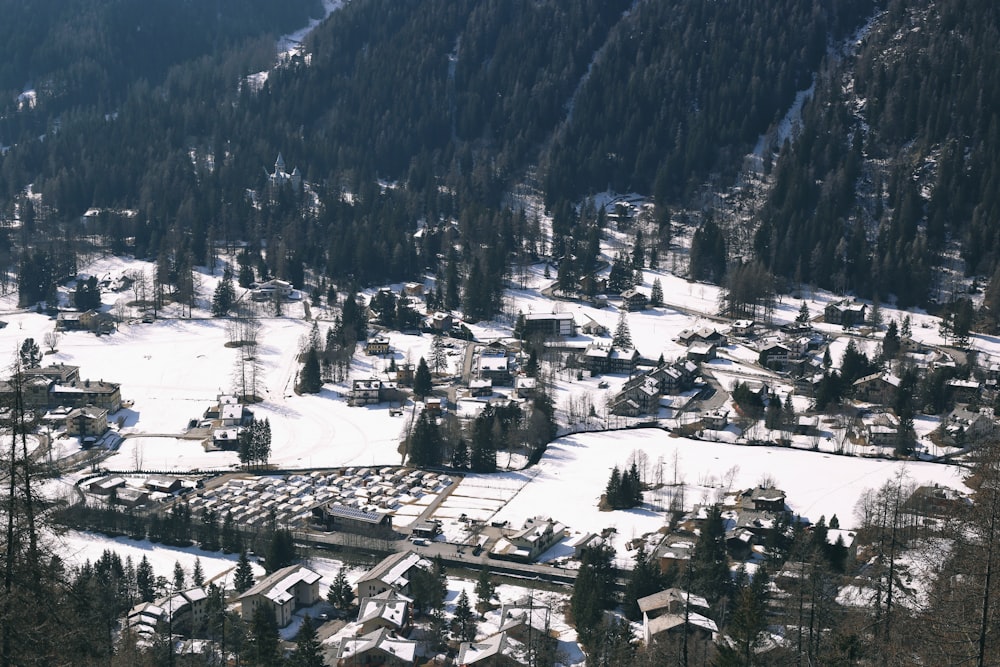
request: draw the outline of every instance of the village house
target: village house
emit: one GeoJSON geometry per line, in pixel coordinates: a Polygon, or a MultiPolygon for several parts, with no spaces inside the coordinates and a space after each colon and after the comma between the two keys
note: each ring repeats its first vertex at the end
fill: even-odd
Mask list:
{"type": "Polygon", "coordinates": [[[254,302],[265,302],[277,299],[286,300],[291,300],[294,293],[291,283],[278,279],[274,279],[261,284],[256,285],[251,288],[251,297],[254,302]]]}
{"type": "Polygon", "coordinates": [[[661,573],[665,574],[672,571],[682,571],[687,567],[696,544],[697,538],[694,534],[683,531],[676,531],[666,535],[653,552],[652,557],[657,563],[661,573]]]}
{"type": "Polygon", "coordinates": [[[362,406],[381,403],[382,399],[383,382],[380,379],[371,378],[367,379],[354,379],[352,382],[352,387],[349,394],[348,403],[351,406],[362,406]]]}
{"type": "Polygon", "coordinates": [[[748,337],[753,335],[756,324],[754,320],[746,319],[741,319],[732,323],[729,330],[731,335],[735,336],[748,337]]]}
{"type": "Polygon", "coordinates": [[[505,604],[501,606],[499,632],[505,632],[510,637],[524,643],[528,642],[531,637],[544,637],[549,635],[551,628],[551,609],[547,606],[535,602],[528,596],[513,603],[505,604]]]}
{"type": "Polygon", "coordinates": [[[108,496],[116,493],[125,486],[126,480],[120,476],[112,475],[108,475],[89,480],[80,486],[86,486],[86,490],[92,494],[108,496]]]}
{"type": "Polygon", "coordinates": [[[728,417],[729,411],[725,409],[719,409],[702,414],[702,423],[704,428],[708,430],[724,430],[728,425],[728,417]]]}
{"type": "Polygon", "coordinates": [[[781,343],[771,343],[764,346],[760,351],[758,357],[758,361],[760,365],[771,370],[784,371],[787,367],[790,355],[790,349],[785,345],[781,343]]]}
{"type": "Polygon", "coordinates": [[[510,367],[510,358],[505,350],[500,350],[493,348],[486,348],[481,351],[478,357],[477,370],[477,375],[480,379],[491,380],[494,385],[504,386],[510,384],[512,380],[512,375],[510,367]]]}
{"type": "Polygon", "coordinates": [[[360,626],[358,635],[366,635],[376,630],[385,628],[399,635],[406,636],[411,626],[411,611],[413,599],[392,590],[388,590],[375,596],[362,599],[359,606],[357,621],[360,626]]]}
{"type": "Polygon", "coordinates": [[[384,534],[392,532],[392,515],[384,512],[368,511],[335,503],[321,502],[314,506],[311,510],[312,521],[314,525],[321,526],[324,530],[364,534],[384,534]]]}
{"type": "Polygon", "coordinates": [[[897,376],[887,373],[878,372],[856,379],[853,384],[854,396],[857,400],[884,405],[889,405],[893,404],[899,388],[900,380],[897,376]]]}
{"type": "Polygon", "coordinates": [[[633,312],[645,310],[648,304],[649,298],[643,293],[636,288],[630,288],[621,293],[622,300],[624,309],[633,312]]]}
{"type": "Polygon", "coordinates": [[[580,326],[580,332],[587,335],[602,337],[607,337],[610,333],[610,329],[606,326],[597,322],[588,316],[586,316],[586,321],[580,326]]]}
{"type": "Polygon", "coordinates": [[[764,512],[786,512],[786,493],[782,490],[770,487],[757,486],[752,488],[740,491],[736,495],[736,503],[737,509],[764,512]]]}
{"type": "Polygon", "coordinates": [[[691,388],[698,368],[694,361],[666,363],[648,372],[627,381],[612,403],[612,414],[626,416],[638,416],[642,414],[653,414],[658,412],[661,396],[678,394],[691,388]]]}
{"type": "Polygon", "coordinates": [[[432,565],[431,561],[412,551],[402,551],[388,556],[359,579],[357,583],[357,595],[359,599],[371,598],[390,590],[400,594],[408,595],[410,591],[411,573],[413,569],[418,567],[429,569],[432,565]]]}
{"type": "Polygon", "coordinates": [[[429,324],[430,328],[437,332],[442,332],[442,333],[450,331],[454,325],[454,318],[450,313],[444,312],[435,312],[429,319],[429,324]]]}
{"type": "Polygon", "coordinates": [[[65,427],[67,435],[84,439],[97,439],[109,430],[108,418],[108,410],[89,405],[79,408],[75,408],[67,414],[65,421],[65,427]]]}
{"type": "Polygon", "coordinates": [[[643,639],[648,645],[659,635],[669,635],[686,632],[706,641],[712,640],[718,631],[716,623],[705,615],[709,613],[709,606],[706,599],[677,588],[672,588],[638,599],[637,603],[643,615],[643,639]]]}
{"type": "Polygon", "coordinates": [[[960,405],[955,407],[939,427],[944,444],[951,446],[970,446],[982,443],[996,434],[998,429],[998,425],[995,419],[983,411],[970,410],[967,406],[960,405]]]}
{"type": "Polygon", "coordinates": [[[297,609],[311,606],[320,600],[319,583],[322,576],[306,567],[299,565],[290,565],[275,572],[262,579],[240,596],[241,614],[245,620],[252,618],[255,609],[262,605],[272,610],[279,628],[285,627],[291,620],[293,612],[297,609]]]}
{"type": "Polygon", "coordinates": [[[578,357],[578,363],[593,375],[606,374],[631,374],[635,372],[640,356],[636,349],[619,350],[613,346],[605,347],[597,343],[591,343],[586,349],[584,353],[578,357]]]}
{"type": "Polygon", "coordinates": [[[573,314],[565,312],[557,313],[529,313],[520,315],[515,331],[515,335],[522,339],[539,336],[544,337],[574,337],[577,332],[577,326],[573,314]]]}
{"type": "Polygon", "coordinates": [[[524,562],[532,562],[539,556],[560,541],[565,535],[566,526],[549,518],[539,516],[525,520],[523,528],[501,538],[491,550],[491,557],[524,562]]]}
{"type": "Polygon", "coordinates": [[[847,299],[828,304],[824,309],[824,320],[828,323],[841,325],[845,327],[855,326],[864,322],[867,311],[867,305],[856,301],[852,299],[847,299]]]}
{"type": "Polygon", "coordinates": [[[499,632],[484,639],[474,642],[463,642],[460,646],[457,661],[458,667],[519,667],[526,664],[519,656],[524,654],[523,647],[519,643],[515,643],[505,632],[499,632]]]}
{"type": "Polygon", "coordinates": [[[374,667],[402,667],[414,664],[416,659],[417,642],[399,637],[385,627],[357,637],[346,637],[341,640],[336,652],[336,666],[341,667],[369,666],[374,667]]]}
{"type": "Polygon", "coordinates": [[[687,359],[696,363],[704,363],[713,360],[717,358],[717,346],[712,343],[694,343],[688,347],[686,355],[687,359]]]}
{"type": "Polygon", "coordinates": [[[728,345],[728,340],[725,335],[719,332],[715,329],[704,327],[697,329],[685,329],[680,332],[677,337],[677,342],[683,345],[688,346],[698,343],[709,343],[721,347],[728,345]]]}
{"type": "Polygon", "coordinates": [[[369,356],[383,356],[388,355],[391,351],[391,347],[389,338],[383,335],[377,335],[368,339],[365,346],[365,354],[369,356]]]}
{"type": "Polygon", "coordinates": [[[182,481],[180,478],[163,475],[151,475],[145,481],[144,486],[152,492],[157,492],[169,494],[174,493],[182,488],[182,481]]]}
{"type": "Polygon", "coordinates": [[[537,389],[537,379],[532,377],[524,376],[517,376],[514,380],[514,391],[518,398],[523,399],[528,399],[535,396],[537,389]]]}

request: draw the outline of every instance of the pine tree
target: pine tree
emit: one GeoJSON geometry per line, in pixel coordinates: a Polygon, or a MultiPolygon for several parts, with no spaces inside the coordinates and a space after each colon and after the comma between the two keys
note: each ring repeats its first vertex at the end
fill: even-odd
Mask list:
{"type": "Polygon", "coordinates": [[[804,324],[809,322],[811,318],[809,310],[806,301],[803,300],[801,303],[800,308],[795,320],[798,323],[804,324]]]}
{"type": "Polygon", "coordinates": [[[434,373],[439,375],[448,367],[447,351],[444,345],[443,337],[439,334],[435,334],[432,340],[431,349],[431,362],[434,373]]]}
{"type": "Polygon", "coordinates": [[[299,380],[299,392],[306,394],[315,394],[320,392],[323,384],[318,352],[315,347],[310,346],[306,354],[299,380]]]}
{"type": "Polygon", "coordinates": [[[213,295],[212,305],[211,309],[213,317],[221,317],[227,315],[234,304],[236,298],[235,289],[232,282],[232,271],[227,265],[224,270],[222,278],[217,286],[213,295]]]}
{"type": "Polygon", "coordinates": [[[659,276],[653,279],[650,296],[650,305],[654,307],[658,307],[663,305],[663,291],[661,282],[659,276]]]}
{"type": "Polygon", "coordinates": [[[186,577],[185,572],[179,561],[175,561],[173,573],[173,586],[175,590],[182,590],[185,586],[185,579],[186,577]]]}
{"type": "Polygon", "coordinates": [[[20,348],[20,361],[23,368],[38,368],[41,363],[42,356],[38,344],[30,337],[24,340],[20,348]]]}
{"type": "Polygon", "coordinates": [[[421,467],[440,465],[442,458],[442,441],[439,429],[435,420],[428,414],[427,410],[422,410],[409,440],[408,457],[410,465],[421,467]]]}
{"type": "Polygon", "coordinates": [[[626,350],[634,348],[627,320],[627,311],[621,310],[619,316],[618,322],[612,340],[612,345],[620,350],[626,350]]]}
{"type": "Polygon", "coordinates": [[[247,640],[247,654],[254,665],[261,667],[278,667],[281,662],[280,637],[274,612],[270,605],[261,604],[255,607],[251,620],[247,640]]]}
{"type": "Polygon", "coordinates": [[[343,611],[349,610],[353,605],[355,596],[352,588],[347,578],[344,568],[341,567],[330,586],[327,595],[327,600],[332,606],[338,610],[343,611]]]}
{"type": "Polygon", "coordinates": [[[488,567],[483,567],[480,571],[475,588],[475,592],[478,602],[477,607],[481,612],[488,608],[495,593],[495,586],[492,580],[488,567]]]}
{"type": "Polygon", "coordinates": [[[322,653],[322,649],[314,624],[310,615],[306,613],[295,639],[295,649],[288,663],[289,667],[323,667],[325,664],[322,653]]]}
{"type": "Polygon", "coordinates": [[[200,587],[204,585],[204,574],[201,563],[199,557],[196,557],[192,576],[192,580],[195,586],[200,587]]]}
{"type": "Polygon", "coordinates": [[[427,365],[427,361],[421,356],[420,361],[417,365],[417,369],[413,376],[413,393],[422,398],[426,397],[430,393],[433,386],[431,378],[431,372],[427,365]]]}
{"type": "Polygon", "coordinates": [[[153,602],[156,596],[155,585],[155,577],[153,569],[146,556],[144,554],[136,570],[136,575],[137,591],[140,599],[144,602],[153,602]]]}
{"type": "Polygon", "coordinates": [[[468,446],[464,438],[459,438],[458,442],[453,449],[451,459],[451,466],[456,469],[461,470],[469,468],[470,458],[468,446]]]}
{"type": "Polygon", "coordinates": [[[242,550],[240,555],[234,575],[234,587],[238,593],[242,593],[251,588],[254,584],[254,578],[252,569],[246,551],[242,550]]]}
{"type": "Polygon", "coordinates": [[[451,626],[453,632],[459,641],[473,641],[477,633],[477,625],[475,619],[466,591],[462,590],[456,603],[451,626]]]}
{"type": "Polygon", "coordinates": [[[620,470],[616,464],[613,469],[606,487],[605,495],[606,501],[611,508],[617,508],[621,492],[622,482],[620,470]]]}

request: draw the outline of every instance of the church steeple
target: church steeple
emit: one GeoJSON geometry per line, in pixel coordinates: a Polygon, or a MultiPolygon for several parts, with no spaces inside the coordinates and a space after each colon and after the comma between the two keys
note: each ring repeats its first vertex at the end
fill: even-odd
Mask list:
{"type": "Polygon", "coordinates": [[[286,166],[282,155],[279,151],[275,164],[275,174],[284,174],[286,166]]]}

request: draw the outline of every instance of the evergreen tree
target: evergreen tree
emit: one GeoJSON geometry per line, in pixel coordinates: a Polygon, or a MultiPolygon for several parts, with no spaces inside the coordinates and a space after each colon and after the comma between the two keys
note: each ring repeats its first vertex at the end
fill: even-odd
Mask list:
{"type": "Polygon", "coordinates": [[[353,606],[355,595],[351,586],[346,576],[345,569],[341,567],[329,588],[327,595],[328,602],[335,608],[341,611],[347,611],[353,606]]]}
{"type": "Polygon", "coordinates": [[[322,653],[322,649],[314,624],[310,615],[306,613],[295,639],[295,649],[288,662],[288,667],[323,667],[325,664],[322,653]]]}
{"type": "Polygon", "coordinates": [[[730,580],[725,541],[725,530],[720,507],[712,504],[705,520],[689,562],[690,571],[691,592],[702,595],[712,604],[728,594],[730,580]]]}
{"type": "Polygon", "coordinates": [[[213,317],[221,317],[227,315],[235,303],[236,295],[232,280],[232,272],[228,264],[224,269],[222,278],[214,291],[211,310],[213,317]]]}
{"type": "Polygon", "coordinates": [[[19,354],[22,367],[30,369],[40,367],[42,356],[38,344],[30,337],[25,339],[21,344],[19,354]]]}
{"type": "Polygon", "coordinates": [[[142,602],[153,602],[156,596],[156,581],[153,569],[146,556],[144,554],[136,570],[136,576],[137,590],[139,597],[142,602]]]}
{"type": "Polygon", "coordinates": [[[261,604],[255,607],[251,618],[247,642],[247,654],[254,665],[261,667],[279,667],[282,661],[279,631],[273,609],[268,605],[261,604]]]}
{"type": "Polygon", "coordinates": [[[175,590],[181,590],[185,588],[185,579],[186,577],[185,572],[179,561],[175,561],[172,584],[175,590]]]}
{"type": "Polygon", "coordinates": [[[464,438],[460,438],[452,451],[451,462],[451,466],[456,469],[461,470],[467,469],[470,464],[470,456],[468,446],[464,438]]]}
{"type": "Polygon", "coordinates": [[[663,579],[656,562],[647,557],[644,545],[640,545],[634,557],[634,565],[626,583],[623,595],[623,604],[626,615],[630,620],[637,621],[642,619],[642,613],[637,604],[638,599],[654,594],[662,589],[663,579]]]}
{"type": "Polygon", "coordinates": [[[430,371],[424,358],[421,356],[414,377],[414,384],[413,386],[414,392],[418,397],[423,398],[430,394],[432,390],[432,380],[430,371]]]}
{"type": "Polygon", "coordinates": [[[452,631],[458,641],[473,641],[477,633],[477,625],[475,619],[466,591],[462,590],[456,603],[451,626],[452,631]]]}
{"type": "Polygon", "coordinates": [[[804,299],[801,303],[800,308],[795,320],[798,323],[804,324],[809,322],[811,318],[809,310],[807,305],[804,299]]]}
{"type": "Polygon", "coordinates": [[[485,611],[491,603],[495,593],[495,586],[492,580],[488,567],[483,567],[479,573],[475,589],[475,593],[478,601],[477,608],[481,611],[485,611]]]}
{"type": "Polygon", "coordinates": [[[242,593],[251,588],[254,584],[254,578],[252,569],[246,551],[242,550],[240,555],[234,575],[234,587],[238,593],[242,593]]]}
{"type": "Polygon", "coordinates": [[[315,347],[310,346],[306,353],[299,379],[299,393],[315,394],[320,392],[323,384],[318,352],[315,347]]]}
{"type": "Polygon", "coordinates": [[[269,573],[274,572],[295,562],[297,556],[292,535],[290,531],[286,529],[277,529],[273,534],[269,543],[264,564],[265,568],[269,573]]]}
{"type": "Polygon", "coordinates": [[[431,349],[431,362],[434,373],[440,375],[443,371],[447,369],[448,365],[447,351],[444,345],[443,337],[439,334],[435,334],[432,340],[431,349]]]}
{"type": "Polygon", "coordinates": [[[196,557],[192,576],[192,580],[195,586],[200,587],[204,585],[204,574],[201,563],[199,557],[196,557]]]}
{"type": "Polygon", "coordinates": [[[624,310],[620,310],[618,321],[612,340],[612,345],[620,350],[628,350],[633,348],[632,339],[627,320],[627,312],[624,310]]]}
{"type": "Polygon", "coordinates": [[[658,307],[663,305],[663,291],[661,282],[659,276],[653,279],[650,296],[650,305],[653,307],[658,307]]]}
{"type": "Polygon", "coordinates": [[[409,440],[408,455],[409,464],[418,467],[435,466],[440,465],[443,457],[442,440],[437,423],[426,410],[422,410],[409,440]]]}

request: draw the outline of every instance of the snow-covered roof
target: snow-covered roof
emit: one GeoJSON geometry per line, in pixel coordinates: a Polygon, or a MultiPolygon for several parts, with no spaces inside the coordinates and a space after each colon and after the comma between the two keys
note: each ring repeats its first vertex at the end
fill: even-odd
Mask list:
{"type": "Polygon", "coordinates": [[[276,604],[283,605],[294,599],[294,587],[301,582],[310,585],[319,582],[321,575],[301,565],[291,565],[273,573],[242,594],[239,599],[247,598],[256,595],[262,595],[276,604]]]}

